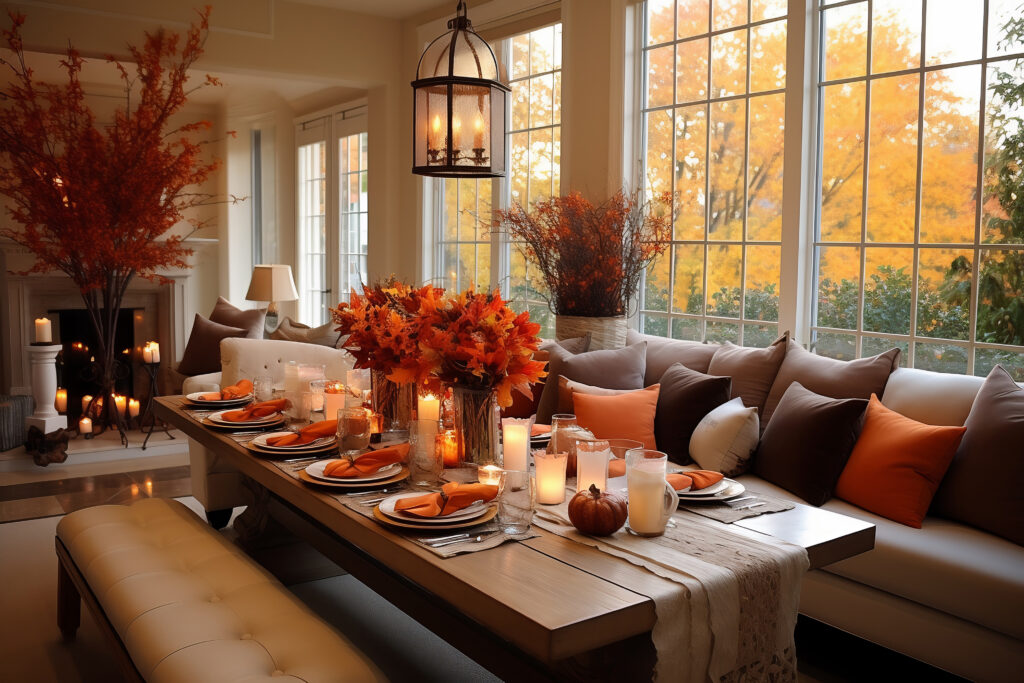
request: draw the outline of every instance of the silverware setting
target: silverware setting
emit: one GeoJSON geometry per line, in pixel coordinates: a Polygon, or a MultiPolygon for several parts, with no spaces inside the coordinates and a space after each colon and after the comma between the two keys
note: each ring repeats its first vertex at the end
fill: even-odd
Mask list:
{"type": "Polygon", "coordinates": [[[758,502],[750,504],[731,508],[734,510],[745,510],[754,508],[766,505],[766,503],[762,502],[758,502]]]}
{"type": "Polygon", "coordinates": [[[756,496],[743,496],[738,498],[734,498],[728,501],[731,504],[741,502],[747,500],[756,500],[756,496]]]}
{"type": "Polygon", "coordinates": [[[429,546],[433,548],[438,548],[450,545],[464,542],[471,543],[480,543],[501,532],[496,530],[494,531],[486,532],[473,537],[460,538],[438,542],[428,543],[429,546]]]}
{"type": "Polygon", "coordinates": [[[381,496],[374,498],[357,501],[360,506],[372,506],[377,504],[383,501],[388,496],[381,496]]]}
{"type": "Polygon", "coordinates": [[[368,491],[364,491],[347,493],[339,494],[339,495],[348,497],[363,496],[386,493],[390,490],[386,488],[368,491]]]}

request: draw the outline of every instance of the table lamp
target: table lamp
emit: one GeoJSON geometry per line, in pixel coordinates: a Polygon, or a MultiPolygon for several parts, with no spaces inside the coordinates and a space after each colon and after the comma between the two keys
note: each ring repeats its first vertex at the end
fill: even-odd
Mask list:
{"type": "Polygon", "coordinates": [[[290,265],[277,264],[267,265],[254,265],[252,277],[245,299],[252,301],[268,301],[265,324],[265,328],[269,333],[277,328],[278,322],[277,301],[293,301],[298,299],[298,293],[294,283],[290,265]]]}

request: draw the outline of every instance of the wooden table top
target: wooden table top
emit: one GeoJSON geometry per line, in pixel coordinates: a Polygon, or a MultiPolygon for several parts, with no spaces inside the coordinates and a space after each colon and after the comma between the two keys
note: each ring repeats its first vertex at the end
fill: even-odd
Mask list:
{"type": "MultiPolygon", "coordinates": [[[[655,623],[654,603],[649,597],[677,590],[677,585],[629,563],[535,527],[540,537],[450,558],[440,558],[418,544],[345,507],[331,495],[291,477],[269,461],[257,458],[227,435],[204,427],[182,408],[182,397],[157,397],[154,406],[156,415],[230,462],[238,470],[388,568],[436,596],[541,662],[554,662],[649,632],[655,623]]],[[[794,510],[751,518],[730,525],[738,532],[755,537],[765,532],[807,548],[812,568],[873,548],[874,525],[809,506],[797,505],[794,510]]]]}

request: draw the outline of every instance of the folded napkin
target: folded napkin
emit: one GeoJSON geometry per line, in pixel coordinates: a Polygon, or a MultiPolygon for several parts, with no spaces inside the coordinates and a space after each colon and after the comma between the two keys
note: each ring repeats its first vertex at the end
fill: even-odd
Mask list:
{"type": "Polygon", "coordinates": [[[374,473],[392,464],[403,461],[408,454],[411,446],[407,443],[397,445],[369,452],[354,459],[342,458],[329,461],[324,469],[324,475],[339,478],[353,478],[374,473]]]}
{"type": "Polygon", "coordinates": [[[685,474],[678,473],[667,474],[666,479],[672,486],[674,490],[679,491],[689,490],[692,489],[693,483],[693,479],[685,474]]]}
{"type": "Polygon", "coordinates": [[[210,393],[205,393],[201,395],[196,399],[199,401],[217,401],[221,400],[221,393],[217,392],[212,392],[210,393]]]}
{"type": "Polygon", "coordinates": [[[272,446],[297,446],[307,444],[321,438],[335,434],[337,429],[337,420],[326,420],[314,423],[300,429],[298,433],[291,433],[284,435],[267,438],[267,445],[272,446]]]}
{"type": "Polygon", "coordinates": [[[538,424],[534,423],[531,428],[531,436],[534,437],[539,436],[545,434],[549,434],[551,431],[551,426],[549,425],[538,424]]]}
{"type": "Polygon", "coordinates": [[[269,416],[281,411],[285,409],[287,400],[282,398],[253,404],[244,409],[225,412],[222,416],[223,420],[231,422],[245,422],[269,416]]]}
{"type": "Polygon", "coordinates": [[[249,395],[253,390],[253,383],[246,379],[241,379],[234,385],[227,387],[221,389],[221,398],[224,400],[239,398],[249,395]]]}
{"type": "Polygon", "coordinates": [[[700,490],[713,485],[721,481],[724,477],[723,473],[707,470],[693,470],[682,473],[692,480],[691,490],[700,490]]]}
{"type": "Polygon", "coordinates": [[[395,510],[401,511],[422,517],[435,517],[452,513],[467,507],[477,501],[490,501],[498,494],[498,487],[494,485],[488,485],[476,483],[470,484],[460,484],[456,482],[451,482],[444,485],[440,492],[405,498],[398,500],[395,505],[395,510]]]}
{"type": "MultiPolygon", "coordinates": [[[[706,470],[694,470],[672,474],[668,474],[666,478],[675,490],[679,491],[688,488],[692,491],[701,490],[721,481],[724,477],[723,473],[706,470]]],[[[626,475],[626,463],[624,458],[614,458],[609,462],[608,477],[620,477],[626,475]]]]}

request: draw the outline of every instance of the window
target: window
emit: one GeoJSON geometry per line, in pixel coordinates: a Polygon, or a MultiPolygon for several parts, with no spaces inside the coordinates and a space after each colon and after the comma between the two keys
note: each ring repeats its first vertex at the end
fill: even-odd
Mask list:
{"type": "Polygon", "coordinates": [[[1010,220],[998,197],[1001,188],[1012,190],[999,178],[1006,136],[1019,134],[1021,109],[1013,110],[992,87],[1004,78],[1019,84],[1024,74],[1020,36],[1007,44],[1005,28],[1020,0],[877,0],[827,4],[818,8],[821,50],[818,82],[819,124],[817,223],[814,245],[817,289],[812,332],[816,352],[841,359],[870,355],[895,345],[903,348],[905,365],[932,370],[984,375],[999,361],[1024,380],[1024,311],[1018,302],[1024,291],[1024,225],[1010,220]]]}
{"type": "Polygon", "coordinates": [[[554,337],[554,321],[542,294],[543,283],[514,244],[509,243],[506,236],[490,229],[491,206],[508,206],[517,201],[527,206],[559,193],[561,106],[561,25],[557,24],[509,38],[495,46],[509,76],[509,168],[505,180],[443,179],[435,183],[436,201],[441,213],[437,217],[435,279],[446,288],[463,289],[472,282],[479,286],[501,287],[515,308],[530,311],[531,318],[542,325],[541,336],[554,337]]]}
{"type": "Polygon", "coordinates": [[[296,131],[298,202],[297,218],[299,310],[301,322],[316,327],[329,321],[329,308],[341,300],[347,300],[350,290],[359,287],[367,274],[368,234],[368,137],[366,130],[366,106],[360,105],[339,108],[322,116],[299,123],[296,131]]]}
{"type": "Polygon", "coordinates": [[[642,293],[640,328],[648,333],[690,340],[729,341],[750,346],[767,346],[778,334],[782,221],[781,217],[785,108],[787,21],[785,0],[677,0],[650,0],[646,6],[643,36],[642,183],[648,197],[668,191],[673,193],[675,220],[671,248],[648,269],[642,293]]]}

